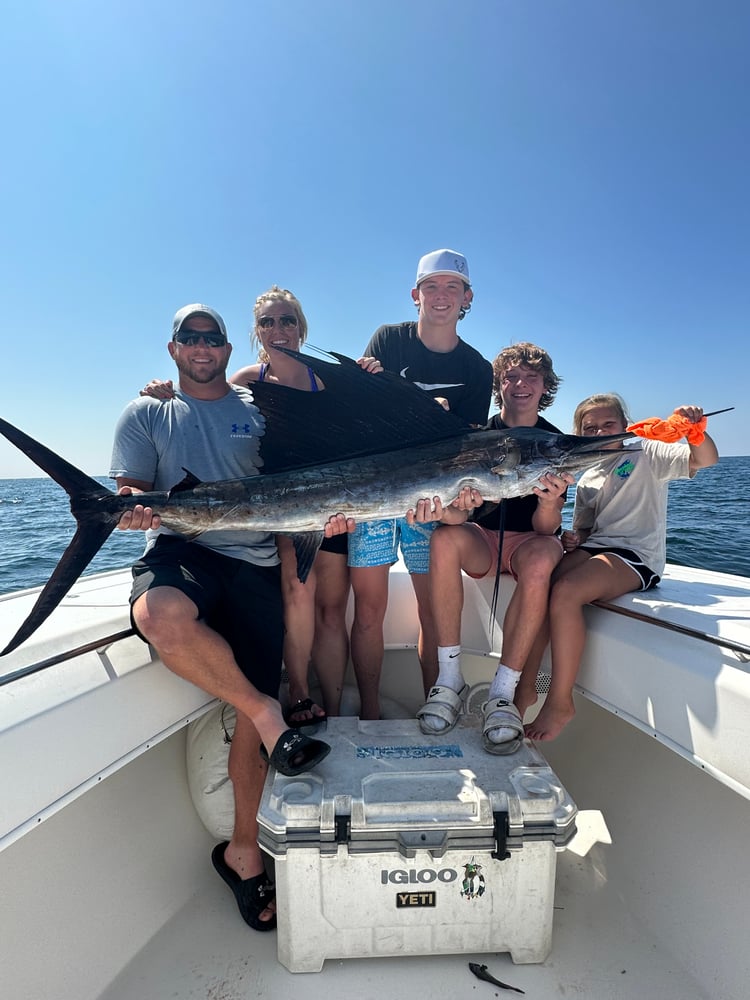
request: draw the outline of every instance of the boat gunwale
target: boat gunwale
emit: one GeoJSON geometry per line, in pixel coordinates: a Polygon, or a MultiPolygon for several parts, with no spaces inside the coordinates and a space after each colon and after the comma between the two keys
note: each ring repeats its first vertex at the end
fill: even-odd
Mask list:
{"type": "MultiPolygon", "coordinates": [[[[717,635],[660,617],[654,613],[633,607],[626,607],[614,601],[594,600],[589,606],[629,618],[642,623],[677,633],[718,647],[737,654],[745,662],[750,661],[750,645],[728,637],[717,635]]],[[[44,670],[92,651],[103,651],[118,642],[137,634],[132,626],[102,635],[86,643],[71,647],[37,661],[33,661],[6,674],[0,674],[0,688],[44,670]]],[[[93,574],[82,578],[82,582],[90,583],[128,571],[123,569],[93,574]]],[[[40,586],[0,596],[0,601],[31,595],[40,591],[40,586]]],[[[624,597],[638,596],[638,591],[624,597]]],[[[731,576],[731,574],[718,573],[719,576],[731,576]]],[[[470,650],[476,654],[481,651],[470,650]]],[[[492,655],[491,649],[487,655],[492,655]]],[[[676,567],[686,569],[690,567],[676,567]]]]}

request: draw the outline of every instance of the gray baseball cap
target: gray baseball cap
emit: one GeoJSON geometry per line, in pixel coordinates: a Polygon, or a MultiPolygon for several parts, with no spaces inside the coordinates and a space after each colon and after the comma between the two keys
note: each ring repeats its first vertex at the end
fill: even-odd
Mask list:
{"type": "Polygon", "coordinates": [[[173,339],[180,331],[185,321],[195,315],[203,315],[214,321],[223,336],[228,339],[226,328],[224,321],[220,314],[210,307],[204,304],[194,303],[182,307],[176,313],[173,320],[173,339]]]}

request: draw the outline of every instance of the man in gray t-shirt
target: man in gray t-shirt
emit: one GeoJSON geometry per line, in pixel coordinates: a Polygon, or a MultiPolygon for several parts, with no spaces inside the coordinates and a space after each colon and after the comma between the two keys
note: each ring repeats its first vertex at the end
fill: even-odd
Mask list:
{"type": "MultiPolygon", "coordinates": [[[[327,744],[286,728],[277,698],[281,667],[283,624],[279,563],[273,535],[260,532],[206,531],[189,541],[165,529],[148,506],[137,506],[121,516],[120,529],[147,530],[147,550],[134,566],[130,613],[135,629],[154,647],[167,668],[235,707],[238,714],[228,762],[235,800],[235,825],[231,841],[218,844],[211,855],[216,870],[233,891],[244,920],[256,930],[271,930],[276,924],[274,891],[264,872],[263,860],[257,841],[257,815],[268,759],[284,774],[295,775],[311,769],[330,752],[327,744]]],[[[259,441],[264,422],[248,390],[228,384],[225,373],[232,349],[222,317],[207,305],[192,304],[176,312],[168,350],[179,371],[179,384],[173,400],[159,401],[143,396],[128,404],[116,428],[111,473],[121,493],[170,489],[183,479],[186,469],[205,482],[253,476],[260,470],[259,441]]]]}

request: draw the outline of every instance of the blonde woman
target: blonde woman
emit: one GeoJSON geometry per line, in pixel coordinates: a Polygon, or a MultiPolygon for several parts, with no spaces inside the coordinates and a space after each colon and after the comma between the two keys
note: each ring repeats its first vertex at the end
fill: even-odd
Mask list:
{"type": "MultiPolygon", "coordinates": [[[[347,565],[347,536],[343,534],[323,541],[306,582],[302,585],[297,577],[297,560],[290,536],[276,535],[281,562],[285,625],[284,660],[288,678],[290,704],[285,717],[291,727],[315,724],[339,713],[343,678],[348,657],[348,636],[345,617],[349,588],[349,573],[347,565]],[[309,696],[308,671],[311,659],[322,691],[323,707],[315,703],[309,696]]],[[[288,290],[275,285],[255,299],[253,340],[259,347],[258,362],[235,373],[229,381],[245,385],[261,381],[274,382],[303,391],[320,391],[325,387],[312,370],[279,350],[285,348],[298,351],[307,338],[307,321],[298,299],[288,290]]]]}

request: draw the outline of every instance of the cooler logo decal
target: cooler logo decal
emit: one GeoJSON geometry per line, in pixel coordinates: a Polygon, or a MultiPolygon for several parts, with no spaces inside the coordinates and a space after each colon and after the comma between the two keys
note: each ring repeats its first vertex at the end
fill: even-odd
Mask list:
{"type": "Polygon", "coordinates": [[[464,756],[459,745],[451,745],[429,746],[424,745],[396,746],[390,745],[386,746],[357,746],[356,755],[358,759],[368,758],[373,759],[414,759],[437,758],[460,758],[464,756]]]}
{"type": "MultiPolygon", "coordinates": [[[[383,869],[380,873],[381,884],[385,886],[394,884],[399,886],[427,884],[437,882],[448,884],[459,881],[459,873],[456,869],[446,868],[438,870],[427,868],[425,869],[383,869]]],[[[468,901],[479,899],[485,894],[486,888],[485,878],[482,872],[483,866],[472,860],[463,864],[463,876],[461,880],[460,896],[468,901]]],[[[422,889],[399,890],[396,895],[396,908],[419,907],[435,907],[437,902],[437,891],[422,889]]]]}
{"type": "MultiPolygon", "coordinates": [[[[381,870],[381,884],[386,885],[391,884],[402,885],[427,884],[437,881],[444,883],[450,883],[458,879],[458,873],[455,869],[447,868],[436,870],[427,868],[419,870],[413,869],[406,870],[400,869],[389,870],[385,869],[381,870]]],[[[395,900],[397,909],[408,908],[435,907],[437,903],[437,892],[433,890],[421,889],[417,890],[411,889],[406,891],[397,891],[395,900]]]]}
{"type": "Polygon", "coordinates": [[[480,898],[485,892],[485,878],[481,873],[482,869],[481,865],[475,863],[473,857],[471,862],[464,864],[464,875],[462,883],[462,887],[460,895],[467,900],[472,900],[476,898],[480,898]]]}
{"type": "Polygon", "coordinates": [[[397,892],[396,901],[396,908],[419,907],[436,907],[436,893],[433,891],[422,891],[424,892],[405,893],[397,892]]]}
{"type": "Polygon", "coordinates": [[[437,881],[446,884],[457,880],[458,872],[451,868],[445,868],[438,870],[426,868],[419,870],[415,869],[403,870],[405,869],[381,870],[381,884],[385,885],[392,884],[402,885],[407,884],[427,884],[437,881]]]}

